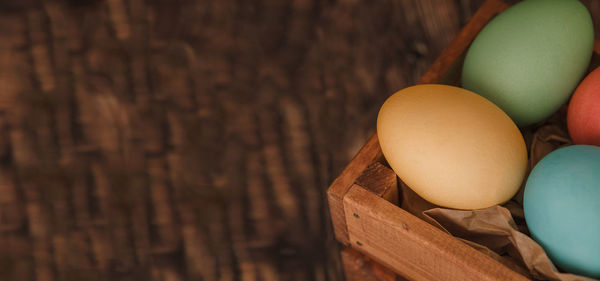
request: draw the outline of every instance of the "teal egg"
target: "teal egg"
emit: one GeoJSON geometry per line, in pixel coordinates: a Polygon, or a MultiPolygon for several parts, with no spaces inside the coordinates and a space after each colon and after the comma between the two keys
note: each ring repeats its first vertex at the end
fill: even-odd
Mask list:
{"type": "Polygon", "coordinates": [[[600,279],[600,147],[587,145],[573,145],[556,150],[544,157],[533,169],[526,183],[524,194],[524,208],[525,218],[532,237],[543,247],[550,258],[557,266],[569,272],[600,279]]]}
{"type": "Polygon", "coordinates": [[[592,19],[586,7],[577,0],[527,0],[514,5],[490,21],[473,41],[465,57],[462,75],[462,86],[490,100],[502,109],[521,127],[535,123],[549,116],[567,101],[586,71],[593,51],[594,35],[592,19]]]}

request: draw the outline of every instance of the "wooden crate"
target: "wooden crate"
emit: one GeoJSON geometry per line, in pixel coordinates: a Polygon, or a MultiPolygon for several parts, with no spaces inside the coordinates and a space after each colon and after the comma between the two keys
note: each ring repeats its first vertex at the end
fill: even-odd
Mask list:
{"type": "MultiPolygon", "coordinates": [[[[341,254],[347,279],[351,281],[366,280],[470,280],[529,280],[529,279],[444,232],[398,207],[398,189],[397,178],[393,171],[386,165],[375,133],[367,142],[328,189],[328,200],[336,239],[345,246],[341,254]]],[[[466,49],[482,28],[495,16],[509,7],[508,1],[494,0],[487,0],[449,46],[420,79],[419,84],[436,83],[458,85],[462,63],[466,49]]],[[[598,43],[594,49],[598,52],[598,43]]]]}

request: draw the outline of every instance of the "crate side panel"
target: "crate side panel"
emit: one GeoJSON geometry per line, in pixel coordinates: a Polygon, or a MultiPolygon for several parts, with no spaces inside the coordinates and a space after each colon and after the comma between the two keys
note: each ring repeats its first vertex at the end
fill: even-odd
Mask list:
{"type": "Polygon", "coordinates": [[[438,280],[442,276],[447,280],[528,280],[527,278],[511,270],[494,260],[482,254],[455,238],[449,235],[357,185],[354,185],[345,197],[344,202],[348,224],[349,237],[352,247],[410,279],[419,280],[438,280]]]}
{"type": "Polygon", "coordinates": [[[360,175],[364,171],[366,167],[376,159],[381,152],[376,134],[374,134],[351,161],[329,188],[327,192],[330,214],[335,236],[338,241],[344,244],[348,243],[348,236],[343,204],[343,198],[354,182],[360,175]]]}

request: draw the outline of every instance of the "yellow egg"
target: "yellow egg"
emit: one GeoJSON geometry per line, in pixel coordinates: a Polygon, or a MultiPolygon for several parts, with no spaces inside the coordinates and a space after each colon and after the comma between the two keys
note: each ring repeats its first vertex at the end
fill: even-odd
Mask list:
{"type": "Polygon", "coordinates": [[[459,209],[477,209],[489,207],[509,200],[518,190],[526,173],[527,161],[527,153],[524,140],[519,130],[512,120],[498,107],[483,97],[464,89],[443,85],[419,85],[403,89],[389,97],[380,109],[377,122],[377,133],[383,154],[393,170],[409,187],[426,200],[440,206],[459,209]]]}

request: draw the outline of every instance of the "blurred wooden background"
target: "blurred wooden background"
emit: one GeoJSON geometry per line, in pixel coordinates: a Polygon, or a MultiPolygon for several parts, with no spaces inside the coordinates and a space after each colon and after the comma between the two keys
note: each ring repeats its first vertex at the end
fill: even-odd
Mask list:
{"type": "Polygon", "coordinates": [[[479,0],[291,0],[5,0],[0,2],[0,280],[161,280],[246,281],[299,280],[334,281],[343,279],[336,246],[329,223],[324,191],[374,130],[377,111],[384,99],[397,90],[414,83],[483,1],[479,0]]]}

